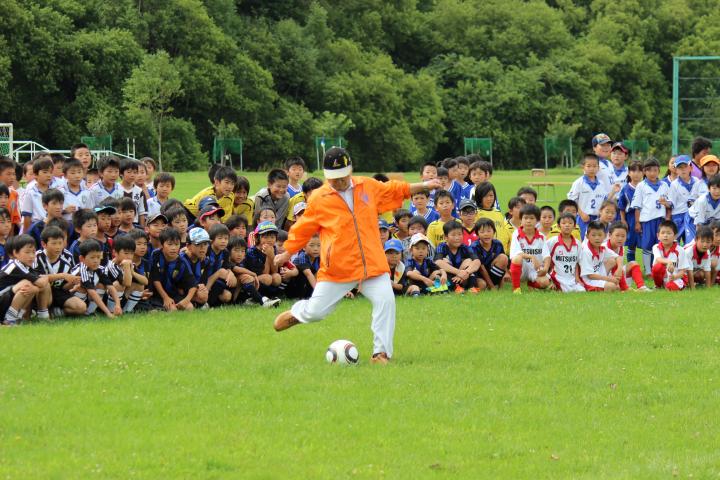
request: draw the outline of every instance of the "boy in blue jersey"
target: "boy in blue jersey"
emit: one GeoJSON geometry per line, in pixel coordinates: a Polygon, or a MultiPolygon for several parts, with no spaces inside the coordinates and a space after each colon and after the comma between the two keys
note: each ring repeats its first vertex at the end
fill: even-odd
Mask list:
{"type": "Polygon", "coordinates": [[[463,243],[463,226],[456,221],[449,221],[444,226],[445,241],[439,244],[434,255],[434,260],[438,267],[445,271],[450,282],[455,286],[454,291],[459,295],[467,290],[474,294],[479,292],[479,282],[476,274],[481,264],[472,248],[463,243]]]}
{"type": "Polygon", "coordinates": [[[637,248],[640,244],[640,236],[635,229],[635,209],[631,207],[632,202],[636,188],[643,179],[642,163],[638,161],[632,161],[628,167],[627,181],[620,192],[618,200],[618,208],[620,215],[620,219],[628,225],[628,233],[625,245],[626,249],[628,262],[635,261],[637,248]]]}
{"type": "Polygon", "coordinates": [[[411,238],[410,246],[411,257],[406,261],[405,268],[406,274],[410,284],[415,286],[417,290],[413,289],[413,296],[421,295],[434,289],[438,291],[447,291],[447,275],[435,262],[428,257],[431,245],[428,239],[425,235],[418,233],[411,238]]]}
{"type": "Polygon", "coordinates": [[[257,237],[257,244],[248,249],[245,261],[245,267],[257,275],[260,286],[260,293],[267,297],[271,297],[277,292],[277,288],[283,280],[278,272],[278,266],[274,264],[274,259],[276,251],[276,243],[278,232],[277,226],[272,222],[267,221],[259,224],[256,229],[257,237]]]}
{"type": "Polygon", "coordinates": [[[481,263],[479,274],[481,281],[477,287],[481,289],[487,289],[500,288],[507,270],[509,261],[507,256],[504,252],[504,248],[502,242],[495,237],[496,233],[496,226],[494,221],[488,218],[480,218],[476,224],[476,231],[479,238],[473,243],[472,247],[481,263]]]}
{"type": "Polygon", "coordinates": [[[152,252],[150,263],[150,281],[154,290],[154,295],[152,299],[152,304],[163,307],[166,311],[187,310],[193,310],[192,300],[197,289],[195,279],[187,262],[179,257],[180,249],[180,237],[177,231],[166,227],[159,235],[160,248],[152,252]]]}

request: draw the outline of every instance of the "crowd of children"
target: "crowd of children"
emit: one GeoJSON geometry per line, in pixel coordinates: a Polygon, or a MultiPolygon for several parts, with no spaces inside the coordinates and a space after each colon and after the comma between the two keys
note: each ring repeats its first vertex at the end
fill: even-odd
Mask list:
{"type": "Polygon", "coordinates": [[[700,137],[692,143],[692,155],[672,156],[667,174],[660,178],[660,163],[654,158],[627,163],[629,151],[621,142],[612,142],[607,134],[598,134],[592,140],[593,153],[585,154],[582,160],[583,175],[573,183],[566,198],[559,203],[557,212],[552,206],[537,207],[537,193],[529,187],[522,188],[508,201],[505,215],[500,211],[497,193],[492,183],[492,165],[474,156],[446,159],[438,165],[424,164],[420,172],[424,181],[438,177],[444,186],[441,190],[415,193],[410,210],[395,210],[393,225],[381,219],[379,226],[396,294],[416,295],[450,291],[461,293],[496,288],[510,280],[514,292],[520,293],[522,282],[535,289],[554,289],[565,292],[629,290],[632,282],[638,291],[652,290],[644,283],[646,275],[655,287],[676,290],[719,284],[718,265],[720,255],[720,160],[710,153],[711,141],[700,137]],[[645,276],[635,255],[638,247],[641,251],[645,276]]]}
{"type": "MultiPolygon", "coordinates": [[[[137,160],[103,156],[94,165],[87,145],[74,145],[69,156],[41,153],[23,166],[6,157],[0,157],[0,322],[12,326],[34,314],[40,319],[101,313],[109,317],[155,309],[174,311],[242,303],[274,307],[283,298],[308,298],[312,293],[320,263],[320,242],[316,236],[289,262],[278,266],[274,259],[282,250],[288,229],[301,217],[314,190],[324,183],[316,177],[305,178],[306,165],[300,157],[289,158],[283,168],[269,171],[266,185],[251,199],[249,181],[228,167],[214,165],[209,171],[210,186],[183,202],[171,197],[176,181],[170,173],[158,172],[152,158],[137,160]]],[[[656,287],[674,290],[717,283],[720,249],[720,160],[710,153],[711,143],[702,137],[694,141],[691,155],[673,156],[662,179],[658,160],[628,161],[628,149],[601,133],[592,138],[593,152],[582,159],[583,173],[557,208],[536,205],[537,194],[532,188],[521,188],[503,213],[492,180],[493,166],[475,154],[422,165],[421,180],[440,179],[442,189],[414,193],[410,207],[379,215],[379,241],[384,242],[394,290],[400,296],[453,291],[458,293],[500,288],[508,280],[518,293],[524,280],[530,288],[560,290],[566,292],[628,290],[631,283],[644,292],[646,275],[656,287]],[[639,248],[642,253],[643,273],[634,253],[639,248]]],[[[386,175],[376,174],[376,180],[387,181],[386,175]]]]}

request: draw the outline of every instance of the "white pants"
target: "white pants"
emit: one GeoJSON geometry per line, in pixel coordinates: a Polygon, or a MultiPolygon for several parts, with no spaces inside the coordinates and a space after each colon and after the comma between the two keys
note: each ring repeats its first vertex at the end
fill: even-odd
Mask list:
{"type": "MultiPolygon", "coordinates": [[[[360,291],[373,305],[371,328],[374,336],[373,343],[373,354],[385,352],[389,358],[393,353],[393,340],[396,310],[395,305],[395,299],[389,275],[386,273],[379,276],[370,278],[362,282],[360,291]]],[[[359,285],[358,281],[341,283],[322,281],[316,284],[313,294],[310,299],[297,301],[291,308],[292,315],[302,323],[309,323],[319,321],[333,312],[339,301],[343,299],[346,293],[359,285]]]]}

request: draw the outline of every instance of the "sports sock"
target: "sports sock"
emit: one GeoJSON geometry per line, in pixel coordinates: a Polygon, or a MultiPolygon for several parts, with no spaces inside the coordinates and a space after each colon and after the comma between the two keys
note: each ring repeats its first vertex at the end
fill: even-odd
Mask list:
{"type": "Polygon", "coordinates": [[[626,277],[624,275],[620,278],[619,283],[619,287],[621,291],[625,291],[629,289],[629,286],[628,286],[626,277]]]}
{"type": "Polygon", "coordinates": [[[129,294],[123,311],[127,313],[132,312],[135,307],[142,297],[142,292],[138,291],[131,291],[129,294]]]}
{"type": "Polygon", "coordinates": [[[66,315],[63,309],[59,307],[54,307],[53,309],[52,307],[51,313],[53,318],[60,318],[66,315]]]}
{"type": "Polygon", "coordinates": [[[7,311],[4,319],[6,324],[15,324],[21,319],[20,315],[18,311],[12,307],[10,307],[7,311]]]}
{"type": "Polygon", "coordinates": [[[641,271],[639,265],[632,265],[634,266],[630,269],[630,273],[632,278],[635,283],[637,288],[641,288],[641,287],[645,286],[644,279],[641,271]]]}
{"type": "Polygon", "coordinates": [[[666,265],[659,263],[652,267],[652,276],[656,287],[663,287],[664,278],[666,273],[666,265]]]}
{"type": "MultiPolygon", "coordinates": [[[[97,310],[98,306],[94,301],[89,301],[88,306],[86,311],[86,315],[92,315],[97,310]]],[[[96,292],[101,298],[105,295],[105,290],[97,289],[96,288],[96,292]]]]}
{"type": "Polygon", "coordinates": [[[37,318],[42,319],[48,319],[50,318],[49,314],[48,309],[38,309],[36,312],[37,318]]]}
{"type": "Polygon", "coordinates": [[[650,275],[652,270],[653,257],[652,252],[653,251],[649,251],[643,250],[642,254],[644,270],[646,275],[650,275]]]}
{"type": "Polygon", "coordinates": [[[514,290],[520,288],[522,272],[522,266],[518,264],[512,263],[510,267],[510,272],[512,284],[514,290]]]}
{"type": "Polygon", "coordinates": [[[263,302],[263,297],[261,296],[253,283],[249,283],[244,285],[243,283],[242,288],[250,298],[257,302],[257,303],[262,304],[263,302]]]}
{"type": "Polygon", "coordinates": [[[627,249],[627,260],[628,262],[635,261],[636,257],[636,252],[634,248],[632,249],[627,249]]]}
{"type": "Polygon", "coordinates": [[[499,285],[501,281],[505,274],[505,270],[504,270],[499,267],[493,264],[490,268],[489,274],[490,278],[495,286],[499,285]]]}

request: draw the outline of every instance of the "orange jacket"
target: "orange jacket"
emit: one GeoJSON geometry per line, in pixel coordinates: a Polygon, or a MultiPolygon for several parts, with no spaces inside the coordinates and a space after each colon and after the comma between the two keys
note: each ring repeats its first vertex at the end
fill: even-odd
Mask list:
{"type": "Polygon", "coordinates": [[[396,181],[384,183],[365,177],[352,177],[354,211],[351,211],[341,195],[326,183],[312,193],[304,214],[291,228],[287,240],[284,244],[285,249],[292,254],[303,248],[314,234],[319,232],[321,243],[320,268],[317,277],[319,281],[348,282],[362,280],[390,272],[383,246],[380,240],[378,225],[378,216],[381,212],[401,208],[403,201],[410,196],[410,187],[408,183],[396,181]]]}

